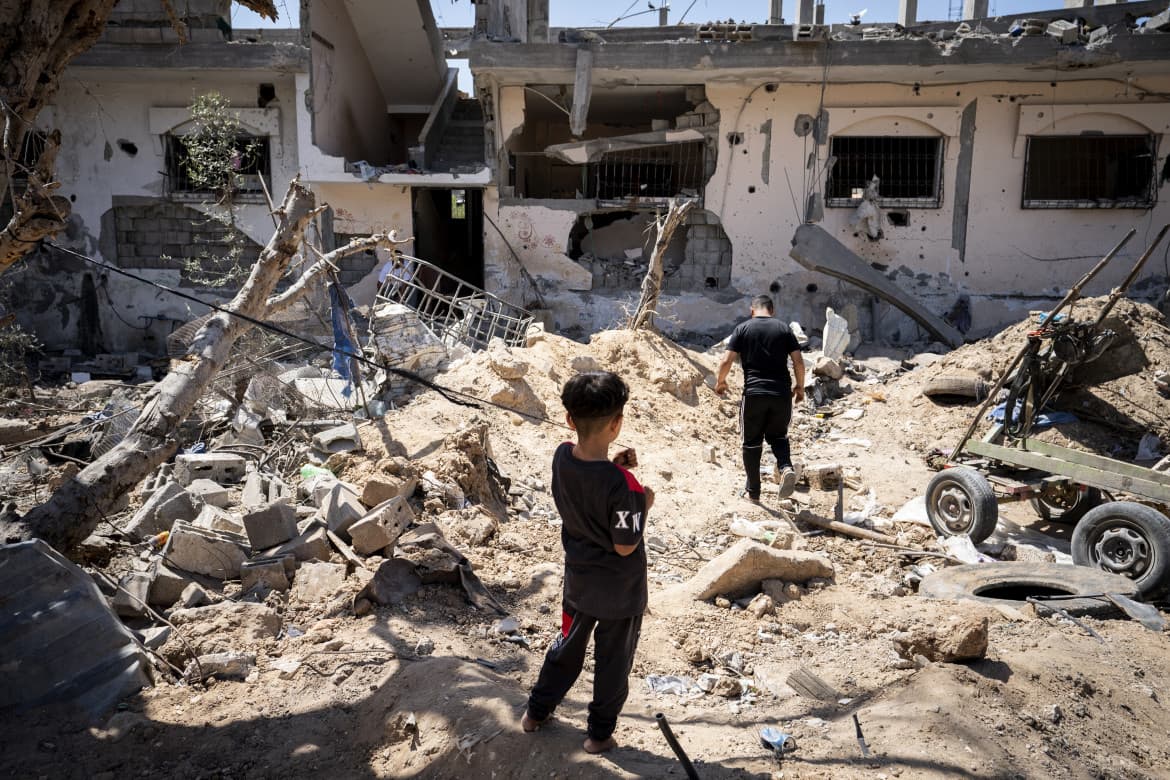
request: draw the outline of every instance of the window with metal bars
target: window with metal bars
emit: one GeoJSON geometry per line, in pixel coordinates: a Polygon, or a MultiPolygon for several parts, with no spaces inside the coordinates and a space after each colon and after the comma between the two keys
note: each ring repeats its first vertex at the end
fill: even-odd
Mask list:
{"type": "Polygon", "coordinates": [[[838,136],[831,139],[831,156],[837,159],[828,171],[826,200],[827,206],[848,207],[860,204],[865,187],[875,175],[879,177],[880,204],[884,206],[938,208],[941,203],[941,179],[944,139],[940,137],[920,136],[838,136]]]}
{"type": "Polygon", "coordinates": [[[605,200],[627,202],[631,200],[668,198],[680,195],[701,196],[706,175],[705,164],[706,142],[661,145],[606,153],[601,160],[588,166],[587,197],[605,200]]]}
{"type": "MultiPolygon", "coordinates": [[[[244,135],[237,137],[235,143],[238,162],[236,170],[240,177],[236,184],[236,192],[246,194],[263,194],[263,188],[259,176],[265,176],[266,183],[270,183],[271,165],[269,137],[244,135]]],[[[183,137],[178,135],[165,135],[165,157],[167,178],[170,192],[177,194],[205,194],[191,178],[188,168],[188,152],[183,137]]]]}
{"type": "Polygon", "coordinates": [[[1153,135],[1082,135],[1078,136],[1032,136],[1027,139],[1022,207],[1027,209],[1080,208],[1148,208],[1155,204],[1156,141],[1153,135]]]}

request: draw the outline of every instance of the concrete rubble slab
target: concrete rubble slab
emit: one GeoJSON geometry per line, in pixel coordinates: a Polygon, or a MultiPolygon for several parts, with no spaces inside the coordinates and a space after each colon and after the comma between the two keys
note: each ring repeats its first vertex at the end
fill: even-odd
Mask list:
{"type": "Polygon", "coordinates": [[[153,578],[152,572],[128,572],[118,580],[118,588],[111,600],[111,606],[120,617],[139,617],[146,613],[143,605],[149,604],[149,592],[153,578]]]}
{"type": "Polygon", "coordinates": [[[698,129],[686,129],[655,131],[554,145],[545,148],[545,154],[572,164],[583,164],[597,162],[607,153],[619,151],[632,150],[677,143],[686,143],[705,140],[706,136],[704,132],[698,129]]]}
{"type": "Polygon", "coordinates": [[[297,561],[308,561],[317,560],[328,561],[332,553],[332,548],[328,540],[326,528],[318,524],[314,524],[304,530],[296,537],[276,547],[264,551],[264,557],[278,557],[286,555],[293,555],[297,561]]]}
{"type": "Polygon", "coordinates": [[[241,535],[245,533],[245,527],[240,516],[213,505],[208,504],[203,506],[198,515],[192,524],[198,527],[216,531],[221,531],[241,535]]]}
{"type": "Polygon", "coordinates": [[[239,576],[241,564],[247,559],[246,551],[249,547],[247,538],[236,534],[200,528],[178,520],[173,526],[162,556],[173,566],[188,571],[221,579],[233,579],[239,576]]]}
{"type": "Polygon", "coordinates": [[[387,474],[378,474],[371,477],[364,486],[361,497],[361,502],[368,507],[375,507],[390,499],[398,497],[407,498],[413,494],[418,484],[417,477],[406,477],[387,474]]]}
{"type": "Polygon", "coordinates": [[[778,550],[749,539],[743,539],[706,564],[691,580],[682,586],[688,589],[695,600],[704,600],[718,596],[734,598],[758,592],[764,580],[775,579],[799,583],[818,578],[831,580],[836,572],[830,559],[821,554],[791,550],[778,550]]]}
{"type": "Polygon", "coordinates": [[[799,226],[792,240],[790,256],[807,269],[847,281],[888,302],[915,320],[936,339],[953,348],[963,345],[963,335],[951,325],[933,313],[819,226],[806,224],[799,226]]]}
{"type": "Polygon", "coordinates": [[[251,547],[256,550],[271,548],[294,538],[297,534],[297,509],[287,501],[281,500],[251,511],[242,518],[251,547]]]}
{"type": "Polygon", "coordinates": [[[262,506],[266,503],[268,493],[264,477],[258,472],[254,471],[248,473],[244,481],[240,504],[245,509],[250,509],[262,506]]]}
{"type": "Polygon", "coordinates": [[[222,509],[228,507],[230,500],[230,493],[228,489],[211,480],[205,479],[195,479],[187,487],[187,492],[197,500],[204,504],[214,506],[222,509]]]}
{"type": "Polygon", "coordinates": [[[318,433],[313,437],[312,444],[315,449],[324,454],[331,454],[354,451],[362,449],[362,442],[355,423],[347,423],[318,433]]]}
{"type": "Polygon", "coordinates": [[[326,601],[339,593],[343,587],[346,576],[346,565],[310,561],[304,563],[299,567],[293,588],[293,596],[302,603],[320,603],[326,601]]]}
{"type": "Polygon", "coordinates": [[[329,530],[338,533],[346,532],[348,528],[363,517],[366,513],[365,507],[361,502],[355,488],[347,483],[336,482],[331,484],[321,504],[321,514],[329,530]]]}
{"type": "Polygon", "coordinates": [[[152,567],[151,573],[152,577],[147,602],[150,606],[168,608],[179,601],[185,589],[196,580],[193,574],[170,567],[161,561],[156,561],[152,567]]]}
{"type": "Polygon", "coordinates": [[[191,495],[180,485],[174,482],[167,482],[154,491],[124,527],[125,532],[133,538],[144,539],[169,530],[176,520],[191,522],[196,519],[199,512],[191,495]]]}
{"type": "Polygon", "coordinates": [[[63,704],[95,720],[125,696],[150,685],[147,660],[130,631],[118,619],[89,575],[40,540],[0,546],[0,660],[0,714],[6,715],[63,704]]]}
{"type": "Polygon", "coordinates": [[[289,589],[290,583],[284,562],[280,559],[261,559],[245,562],[241,567],[241,588],[245,593],[262,584],[269,590],[284,591],[289,589]]]}
{"type": "Polygon", "coordinates": [[[355,523],[348,529],[352,542],[353,550],[360,555],[370,555],[379,551],[392,544],[394,540],[391,536],[390,532],[375,516],[368,516],[355,523]]]}
{"type": "Polygon", "coordinates": [[[175,457],[173,477],[184,488],[196,479],[208,479],[220,484],[233,484],[242,481],[246,475],[246,462],[242,456],[226,453],[203,453],[199,454],[183,454],[175,457]]]}
{"type": "Polygon", "coordinates": [[[244,680],[256,667],[256,658],[254,654],[234,653],[215,653],[200,656],[190,661],[184,671],[184,675],[189,682],[203,681],[211,677],[219,679],[233,679],[244,680]]]}

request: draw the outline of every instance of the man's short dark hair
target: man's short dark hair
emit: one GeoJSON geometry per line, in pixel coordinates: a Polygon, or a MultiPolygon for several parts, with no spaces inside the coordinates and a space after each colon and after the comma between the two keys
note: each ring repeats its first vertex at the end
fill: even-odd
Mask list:
{"type": "Polygon", "coordinates": [[[628,385],[617,375],[606,370],[578,374],[566,382],[560,397],[580,436],[589,436],[599,430],[621,413],[629,397],[628,385]]]}
{"type": "Polygon", "coordinates": [[[759,295],[752,299],[751,306],[753,310],[765,310],[770,314],[774,313],[774,304],[772,298],[766,295],[759,295]]]}

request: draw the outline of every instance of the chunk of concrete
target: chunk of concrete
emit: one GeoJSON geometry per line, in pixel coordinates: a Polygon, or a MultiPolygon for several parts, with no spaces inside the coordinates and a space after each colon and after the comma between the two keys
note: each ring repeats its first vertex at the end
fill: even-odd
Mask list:
{"type": "Polygon", "coordinates": [[[264,557],[280,557],[286,555],[293,555],[297,561],[310,561],[315,560],[328,561],[332,553],[332,548],[328,539],[326,530],[323,526],[315,524],[306,529],[296,537],[276,547],[264,551],[264,557]]]}
{"type": "Polygon", "coordinates": [[[836,572],[831,560],[824,555],[801,551],[775,549],[750,539],[743,539],[706,564],[685,586],[696,600],[705,600],[715,596],[740,597],[759,592],[763,580],[778,579],[788,582],[804,582],[815,578],[832,579],[836,572]]]}
{"type": "Polygon", "coordinates": [[[894,638],[894,647],[901,657],[911,660],[920,655],[930,661],[952,663],[985,657],[988,646],[988,630],[989,622],[987,616],[965,615],[952,615],[940,622],[930,625],[917,625],[908,632],[902,633],[894,638]]]}
{"type": "Polygon", "coordinates": [[[394,542],[388,529],[375,516],[368,516],[355,523],[348,529],[354,551],[360,555],[369,555],[381,550],[394,542]]]}
{"type": "Polygon", "coordinates": [[[168,608],[175,604],[180,598],[185,588],[194,581],[190,574],[169,567],[159,561],[154,568],[152,580],[148,593],[147,603],[152,606],[168,608]]]}
{"type": "Polygon", "coordinates": [[[418,481],[416,477],[399,476],[388,474],[378,474],[371,477],[365,484],[360,500],[366,507],[375,507],[384,502],[397,497],[407,498],[413,494],[417,486],[418,481]]]}
{"type": "Polygon", "coordinates": [[[184,671],[184,675],[189,682],[199,682],[212,677],[219,679],[235,679],[244,680],[256,666],[256,658],[254,654],[234,653],[217,653],[199,656],[188,663],[184,671]]]}
{"type": "Polygon", "coordinates": [[[230,495],[228,489],[211,480],[201,478],[192,481],[187,487],[187,492],[197,500],[203,504],[225,509],[229,505],[230,495]]]}
{"type": "Polygon", "coordinates": [[[302,603],[318,603],[326,601],[342,590],[346,576],[346,565],[310,561],[302,564],[298,570],[293,588],[293,596],[302,603]]]}
{"type": "Polygon", "coordinates": [[[248,592],[258,585],[263,585],[267,590],[285,591],[289,589],[290,585],[284,562],[279,559],[263,559],[245,562],[241,567],[241,587],[243,592],[248,592]]]}
{"type": "Polygon", "coordinates": [[[145,539],[170,529],[175,520],[190,522],[195,520],[199,512],[190,494],[180,485],[174,482],[168,482],[153,492],[125,526],[126,533],[135,539],[145,539]]]}
{"type": "Polygon", "coordinates": [[[173,526],[162,555],[170,565],[188,571],[221,579],[233,579],[239,576],[240,566],[247,558],[248,541],[245,537],[231,533],[201,528],[178,520],[173,526]]]}
{"type": "Polygon", "coordinates": [[[226,453],[201,453],[176,455],[173,475],[175,480],[184,487],[197,479],[208,479],[220,484],[236,484],[246,477],[246,462],[242,456],[226,453]]]}
{"type": "Polygon", "coordinates": [[[118,583],[118,589],[111,600],[111,606],[120,617],[138,617],[145,613],[144,605],[149,603],[149,592],[153,576],[148,572],[130,572],[122,576],[118,583]]]}
{"type": "Polygon", "coordinates": [[[1065,44],[1075,43],[1079,40],[1080,30],[1076,23],[1061,19],[1056,19],[1048,24],[1046,30],[1047,34],[1065,44]]]}
{"type": "Polygon", "coordinates": [[[348,423],[317,433],[313,438],[312,442],[314,449],[327,454],[331,454],[354,451],[362,449],[362,444],[360,436],[354,423],[348,423]]]}
{"type": "Polygon", "coordinates": [[[336,482],[331,485],[321,504],[322,515],[328,529],[336,533],[346,532],[348,528],[367,514],[365,507],[361,502],[355,489],[346,483],[336,482]]]}
{"type": "Polygon", "coordinates": [[[415,520],[414,512],[405,498],[401,497],[394,497],[375,506],[366,517],[375,519],[386,528],[390,536],[390,544],[394,543],[415,520]]]}
{"type": "Polygon", "coordinates": [[[260,507],[267,503],[267,490],[263,476],[258,472],[253,471],[248,473],[244,481],[240,504],[245,510],[260,507]]]}
{"type": "Polygon", "coordinates": [[[823,377],[834,380],[839,380],[843,378],[845,374],[844,370],[838,362],[826,356],[821,356],[817,360],[812,372],[814,375],[823,377]]]}
{"type": "Polygon", "coordinates": [[[184,609],[189,609],[198,607],[209,603],[210,599],[206,591],[199,583],[191,582],[185,587],[176,604],[177,608],[184,609]]]}
{"type": "Polygon", "coordinates": [[[820,490],[836,490],[843,477],[842,465],[836,463],[820,463],[807,465],[803,469],[803,474],[808,480],[810,487],[820,490]]]}
{"type": "Polygon", "coordinates": [[[297,536],[297,517],[296,508],[284,500],[268,504],[245,515],[243,521],[252,548],[258,550],[270,548],[283,543],[297,536]]]}
{"type": "Polygon", "coordinates": [[[584,373],[593,372],[601,370],[601,366],[594,356],[586,355],[578,355],[571,360],[571,369],[577,373],[584,373]]]}
{"type": "Polygon", "coordinates": [[[954,348],[963,344],[964,338],[960,332],[911,296],[818,225],[805,224],[798,227],[793,238],[790,256],[805,268],[847,281],[887,301],[922,325],[933,337],[954,348]]]}
{"type": "Polygon", "coordinates": [[[506,350],[492,350],[489,354],[489,364],[492,370],[501,378],[507,380],[519,379],[525,376],[529,369],[529,364],[525,361],[518,358],[506,350]]]}
{"type": "Polygon", "coordinates": [[[245,528],[240,516],[210,504],[205,504],[192,524],[198,527],[216,531],[221,531],[244,536],[245,528]]]}

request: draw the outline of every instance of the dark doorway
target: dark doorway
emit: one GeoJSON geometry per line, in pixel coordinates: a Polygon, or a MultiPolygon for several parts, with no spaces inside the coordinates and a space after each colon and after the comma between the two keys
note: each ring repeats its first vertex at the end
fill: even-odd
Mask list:
{"type": "Polygon", "coordinates": [[[482,191],[477,189],[456,189],[414,188],[413,193],[413,213],[415,244],[417,256],[468,283],[481,289],[484,285],[483,236],[483,218],[482,191]]]}

